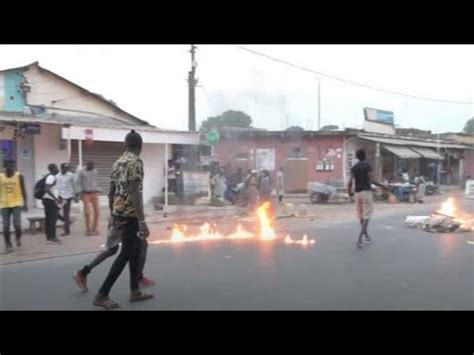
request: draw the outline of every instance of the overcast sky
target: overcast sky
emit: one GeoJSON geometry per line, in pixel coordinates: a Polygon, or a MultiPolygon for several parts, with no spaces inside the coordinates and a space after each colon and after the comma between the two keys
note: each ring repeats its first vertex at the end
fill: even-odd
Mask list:
{"type": "MultiPolygon", "coordinates": [[[[50,46],[0,45],[0,69],[20,66],[37,61],[44,67],[88,89],[116,102],[121,108],[159,127],[177,129],[187,129],[187,73],[190,67],[189,45],[102,45],[80,46],[74,45],[50,46]]],[[[457,101],[474,101],[474,46],[377,45],[245,45],[249,48],[317,71],[373,86],[414,95],[457,101]]],[[[199,79],[196,102],[198,123],[212,115],[217,115],[228,109],[241,110],[252,116],[254,127],[280,129],[294,125],[317,129],[317,75],[302,71],[247,52],[233,45],[198,45],[196,56],[198,62],[197,75],[199,79]]],[[[363,107],[371,107],[394,111],[396,125],[439,131],[461,131],[466,121],[474,115],[473,105],[446,104],[412,99],[366,89],[321,77],[321,109],[322,125],[333,124],[343,127],[360,127],[363,122],[363,107]]]]}

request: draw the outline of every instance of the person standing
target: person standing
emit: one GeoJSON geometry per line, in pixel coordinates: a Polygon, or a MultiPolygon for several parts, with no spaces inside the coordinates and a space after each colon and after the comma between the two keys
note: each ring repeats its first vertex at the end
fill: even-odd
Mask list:
{"type": "Polygon", "coordinates": [[[16,169],[16,164],[14,160],[5,160],[4,163],[5,172],[0,175],[0,198],[0,208],[2,209],[3,225],[3,231],[5,243],[5,253],[9,253],[13,251],[13,249],[10,237],[11,219],[13,215],[13,221],[16,237],[16,244],[18,248],[22,245],[21,213],[22,209],[27,211],[27,199],[23,174],[22,176],[16,169]]]}
{"type": "Polygon", "coordinates": [[[98,235],[99,213],[99,196],[100,190],[98,186],[98,174],[93,161],[86,162],[86,168],[79,171],[77,178],[77,190],[83,202],[84,210],[84,217],[86,229],[86,236],[98,235]],[[91,209],[92,211],[92,222],[91,219],[91,209]]]}
{"type": "Polygon", "coordinates": [[[70,212],[72,201],[73,199],[77,199],[76,189],[74,179],[74,174],[70,170],[68,163],[62,163],[60,167],[61,171],[56,177],[57,182],[58,194],[63,202],[63,212],[62,219],[64,223],[64,232],[60,236],[62,237],[70,235],[70,212]]]}
{"type": "Polygon", "coordinates": [[[56,224],[58,219],[60,204],[61,206],[62,202],[58,195],[57,186],[56,176],[59,172],[57,165],[53,163],[48,165],[49,174],[46,176],[45,183],[45,193],[42,199],[43,204],[45,213],[45,232],[47,241],[56,244],[61,244],[61,241],[57,238],[56,233],[56,224]]]}
{"type": "Polygon", "coordinates": [[[354,196],[353,187],[355,183],[355,198],[357,214],[361,225],[361,229],[357,241],[357,247],[362,249],[363,243],[363,236],[369,245],[371,242],[371,238],[368,233],[368,225],[373,212],[373,203],[372,184],[379,186],[385,189],[385,186],[372,180],[372,172],[373,170],[371,164],[366,161],[366,154],[364,149],[359,149],[356,153],[356,158],[358,159],[358,163],[351,168],[351,177],[349,181],[348,188],[349,196],[354,196]]]}
{"type": "Polygon", "coordinates": [[[277,190],[278,200],[280,204],[281,204],[283,200],[284,188],[284,171],[283,167],[280,167],[278,172],[277,173],[277,190]]]}
{"type": "Polygon", "coordinates": [[[265,170],[262,170],[261,174],[258,180],[258,191],[260,200],[260,204],[271,200],[272,187],[272,183],[270,175],[268,170],[264,169],[265,170]]]}
{"type": "Polygon", "coordinates": [[[144,174],[143,161],[139,158],[142,148],[142,137],[133,130],[125,137],[126,152],[114,163],[109,196],[112,201],[112,212],[114,223],[119,228],[122,246],[119,254],[112,265],[106,278],[93,301],[94,305],[110,309],[117,308],[121,306],[110,299],[109,294],[111,289],[125,267],[129,262],[130,278],[130,302],[142,301],[153,298],[152,294],[143,293],[140,289],[139,278],[144,247],[144,241],[149,235],[149,230],[145,220],[142,189],[144,174]]]}

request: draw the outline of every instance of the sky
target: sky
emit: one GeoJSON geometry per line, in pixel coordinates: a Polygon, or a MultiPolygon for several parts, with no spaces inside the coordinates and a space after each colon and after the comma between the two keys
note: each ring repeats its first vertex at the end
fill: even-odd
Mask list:
{"type": "MultiPolygon", "coordinates": [[[[395,124],[401,127],[431,130],[435,132],[460,132],[469,118],[474,116],[474,106],[433,102],[389,94],[344,83],[291,67],[245,51],[234,45],[197,45],[196,53],[198,85],[196,89],[196,113],[198,125],[208,117],[218,115],[227,110],[241,110],[252,117],[254,127],[277,130],[297,125],[307,129],[318,129],[318,78],[320,83],[321,125],[337,125],[342,128],[363,126],[363,107],[371,107],[394,112],[395,124]]],[[[191,65],[189,45],[0,45],[0,69],[22,66],[37,61],[44,67],[93,92],[98,93],[115,102],[124,110],[158,127],[183,130],[187,129],[188,102],[187,75],[191,65]]],[[[474,102],[474,45],[242,45],[247,48],[320,72],[371,86],[418,96],[457,101],[474,102]]]]}

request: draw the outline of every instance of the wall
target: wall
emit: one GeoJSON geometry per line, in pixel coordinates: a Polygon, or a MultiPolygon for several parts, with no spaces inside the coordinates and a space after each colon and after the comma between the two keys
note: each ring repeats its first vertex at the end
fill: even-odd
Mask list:
{"type": "MultiPolygon", "coordinates": [[[[161,144],[144,144],[141,155],[142,161],[143,159],[145,173],[143,186],[144,202],[146,204],[150,203],[153,197],[161,195],[161,190],[165,185],[164,175],[165,163],[167,160],[165,157],[165,145],[161,144]]],[[[171,150],[171,146],[169,146],[169,153],[171,150]]]]}
{"type": "Polygon", "coordinates": [[[25,105],[25,100],[21,90],[21,86],[23,82],[23,78],[21,70],[13,70],[0,73],[0,110],[10,112],[23,112],[25,105]]]}
{"type": "Polygon", "coordinates": [[[464,175],[467,176],[471,176],[472,179],[474,179],[474,150],[467,150],[466,148],[465,152],[464,167],[464,175]]]}
{"type": "MultiPolygon", "coordinates": [[[[31,86],[31,90],[27,97],[27,103],[31,105],[42,105],[71,110],[88,111],[103,115],[117,118],[121,120],[125,123],[136,124],[136,120],[108,105],[98,98],[90,95],[71,84],[45,71],[43,71],[36,66],[32,66],[23,73],[31,86]],[[51,101],[65,99],[55,103],[51,101]]],[[[80,115],[81,113],[76,112],[60,111],[58,109],[58,114],[67,115],[80,115]]],[[[50,112],[53,110],[47,110],[50,112]]]]}
{"type": "Polygon", "coordinates": [[[68,162],[68,154],[67,149],[61,150],[60,147],[60,126],[51,124],[41,124],[41,134],[34,136],[34,142],[33,146],[34,152],[34,159],[35,181],[40,179],[45,174],[48,172],[47,167],[50,163],[55,163],[59,166],[63,162],[68,162]]]}
{"type": "MultiPolygon", "coordinates": [[[[293,138],[275,136],[269,137],[262,137],[244,138],[236,139],[223,137],[216,147],[214,151],[216,159],[224,166],[228,163],[234,169],[236,165],[236,155],[239,153],[253,153],[250,162],[250,168],[255,167],[255,153],[256,149],[275,149],[275,170],[271,172],[274,178],[276,178],[276,172],[280,166],[284,166],[290,155],[292,148],[301,148],[308,161],[307,170],[308,181],[315,181],[326,182],[326,181],[343,179],[343,135],[331,135],[329,136],[320,136],[309,138],[293,138]],[[316,162],[325,158],[332,159],[334,163],[334,171],[316,171],[316,162]],[[330,157],[328,155],[334,154],[334,156],[330,157]]],[[[285,171],[285,175],[297,172],[285,171]]]]}

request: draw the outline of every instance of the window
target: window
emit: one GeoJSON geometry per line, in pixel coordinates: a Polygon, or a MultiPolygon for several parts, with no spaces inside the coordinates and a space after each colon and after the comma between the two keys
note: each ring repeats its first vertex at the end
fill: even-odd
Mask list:
{"type": "Polygon", "coordinates": [[[289,152],[289,158],[304,158],[304,153],[302,148],[298,147],[292,147],[289,152]]]}
{"type": "Polygon", "coordinates": [[[325,160],[318,161],[316,164],[316,171],[333,171],[334,169],[334,162],[331,160],[323,159],[325,160]]]}
{"type": "Polygon", "coordinates": [[[236,160],[248,160],[248,153],[237,153],[236,158],[236,160]]]}

